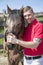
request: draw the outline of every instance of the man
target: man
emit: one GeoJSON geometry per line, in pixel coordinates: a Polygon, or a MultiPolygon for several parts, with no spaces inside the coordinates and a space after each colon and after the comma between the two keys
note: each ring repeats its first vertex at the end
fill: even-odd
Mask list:
{"type": "Polygon", "coordinates": [[[13,35],[12,34],[8,35],[7,39],[7,43],[8,41],[10,43],[11,41],[13,45],[14,43],[17,44],[18,44],[24,47],[24,53],[23,51],[24,55],[24,65],[43,65],[43,24],[38,22],[35,17],[34,15],[34,11],[33,10],[30,6],[27,6],[23,8],[23,15],[26,22],[28,22],[28,26],[26,26],[23,33],[21,37],[22,39],[21,40],[15,39],[17,38],[13,35]]]}

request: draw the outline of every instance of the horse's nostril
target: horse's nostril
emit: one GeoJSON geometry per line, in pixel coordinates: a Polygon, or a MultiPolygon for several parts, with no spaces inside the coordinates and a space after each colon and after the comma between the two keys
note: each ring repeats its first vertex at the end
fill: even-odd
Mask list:
{"type": "Polygon", "coordinates": [[[11,62],[12,65],[15,65],[15,63],[13,59],[11,62]]]}

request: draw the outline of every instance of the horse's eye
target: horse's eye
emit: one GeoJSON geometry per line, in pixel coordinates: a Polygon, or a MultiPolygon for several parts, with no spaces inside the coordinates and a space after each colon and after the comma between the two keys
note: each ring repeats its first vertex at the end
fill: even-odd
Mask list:
{"type": "Polygon", "coordinates": [[[21,23],[16,26],[21,27],[21,23]]]}
{"type": "Polygon", "coordinates": [[[19,25],[23,24],[21,23],[17,24],[19,25]]]}

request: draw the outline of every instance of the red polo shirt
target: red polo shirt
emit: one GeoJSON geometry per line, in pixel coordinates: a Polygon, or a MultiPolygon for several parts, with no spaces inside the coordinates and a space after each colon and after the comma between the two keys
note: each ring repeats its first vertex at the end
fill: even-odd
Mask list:
{"type": "Polygon", "coordinates": [[[27,55],[36,56],[34,55],[39,55],[43,54],[43,28],[43,24],[40,23],[35,19],[32,23],[28,25],[25,29],[22,37],[24,41],[33,41],[34,38],[37,38],[42,39],[42,41],[39,45],[38,47],[33,49],[34,48],[24,48],[24,54],[27,55]]]}

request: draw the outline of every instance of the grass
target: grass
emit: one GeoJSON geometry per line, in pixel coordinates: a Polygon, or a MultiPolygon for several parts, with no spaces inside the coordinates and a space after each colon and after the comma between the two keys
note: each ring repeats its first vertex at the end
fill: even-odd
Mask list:
{"type": "Polygon", "coordinates": [[[42,21],[43,21],[43,17],[36,17],[37,20],[42,21]]]}
{"type": "Polygon", "coordinates": [[[4,27],[0,27],[0,34],[3,33],[4,33],[4,27]]]}
{"type": "Polygon", "coordinates": [[[0,44],[1,46],[4,42],[4,38],[0,38],[0,44]]]}
{"type": "Polygon", "coordinates": [[[2,49],[0,49],[0,53],[2,54],[4,50],[2,49]]]}
{"type": "MultiPolygon", "coordinates": [[[[4,27],[0,27],[0,34],[3,34],[4,32],[4,27]]],[[[0,38],[0,45],[3,44],[4,40],[4,38],[0,38]]]]}

